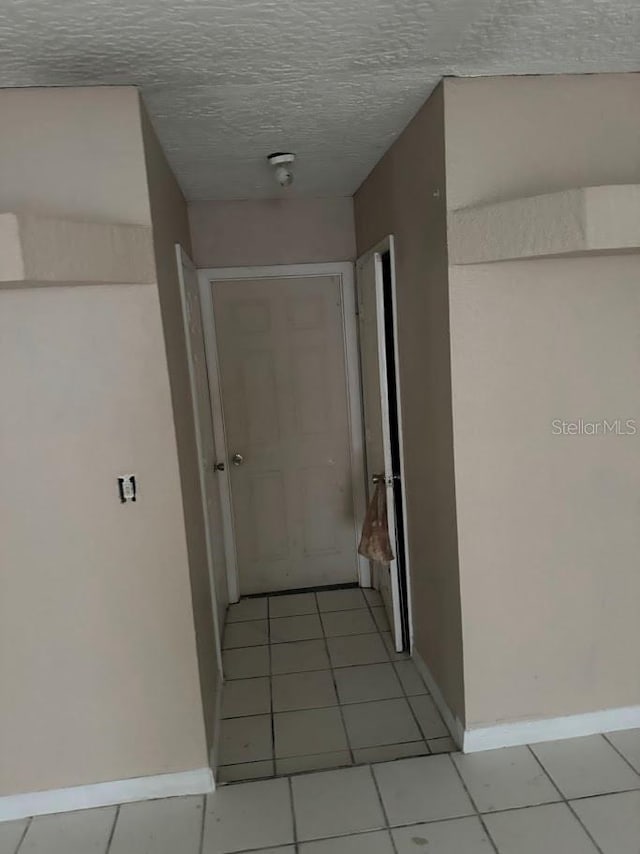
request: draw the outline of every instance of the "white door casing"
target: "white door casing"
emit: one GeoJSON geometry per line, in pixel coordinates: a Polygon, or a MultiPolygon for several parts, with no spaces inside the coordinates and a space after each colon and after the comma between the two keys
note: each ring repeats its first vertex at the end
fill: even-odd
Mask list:
{"type": "Polygon", "coordinates": [[[355,554],[364,512],[363,456],[352,266],[345,263],[262,268],[206,270],[200,272],[209,362],[216,361],[219,387],[212,392],[221,395],[224,423],[217,426],[224,437],[231,485],[227,539],[232,541],[238,568],[230,582],[242,594],[360,580],[367,587],[370,583],[368,563],[355,554]],[[231,459],[238,452],[245,460],[235,468],[231,459]]]}
{"type": "MultiPolygon", "coordinates": [[[[400,472],[396,472],[400,477],[404,497],[404,464],[403,460],[397,342],[397,326],[395,330],[395,380],[398,412],[391,414],[389,404],[385,318],[385,305],[382,260],[382,252],[388,250],[391,255],[393,308],[394,324],[396,319],[395,302],[394,252],[393,237],[388,237],[378,246],[358,259],[356,266],[359,319],[360,360],[361,366],[368,495],[373,495],[373,476],[384,476],[386,490],[389,535],[394,555],[398,556],[398,534],[403,534],[407,545],[406,513],[402,532],[397,531],[394,489],[394,476],[391,443],[391,417],[398,418],[398,434],[400,446],[400,472]]],[[[375,586],[380,590],[392,629],[396,651],[402,651],[403,643],[399,562],[395,559],[388,564],[375,564],[375,586]]],[[[408,589],[409,581],[408,560],[405,547],[405,569],[408,589]]],[[[411,619],[408,613],[409,626],[411,634],[411,619]]]]}
{"type": "Polygon", "coordinates": [[[221,646],[227,599],[227,582],[222,537],[222,521],[216,469],[217,458],[212,423],[211,403],[197,272],[192,262],[180,245],[176,244],[176,257],[181,299],[194,419],[196,443],[200,466],[200,487],[205,525],[206,548],[213,615],[217,641],[216,650],[219,668],[222,674],[221,646]]]}

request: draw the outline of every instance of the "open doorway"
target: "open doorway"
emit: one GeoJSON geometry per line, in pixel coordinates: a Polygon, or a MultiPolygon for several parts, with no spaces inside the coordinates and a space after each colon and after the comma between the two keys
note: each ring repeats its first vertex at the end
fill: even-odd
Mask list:
{"type": "Polygon", "coordinates": [[[352,264],[201,270],[199,276],[217,456],[217,475],[222,497],[230,605],[226,615],[222,654],[225,681],[220,714],[219,740],[213,754],[219,783],[379,761],[450,749],[447,730],[411,657],[405,537],[402,448],[396,347],[392,239],[358,262],[358,299],[352,264]],[[357,553],[372,475],[384,477],[395,558],[389,566],[372,565],[357,553]]]}

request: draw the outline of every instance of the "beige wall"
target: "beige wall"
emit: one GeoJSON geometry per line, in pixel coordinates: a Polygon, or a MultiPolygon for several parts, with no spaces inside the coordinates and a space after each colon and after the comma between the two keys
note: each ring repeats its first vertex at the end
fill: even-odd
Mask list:
{"type": "Polygon", "coordinates": [[[640,113],[638,106],[640,75],[634,74],[449,79],[445,81],[448,198],[449,209],[582,186],[636,181],[640,167],[640,113]]]}
{"type": "Polygon", "coordinates": [[[397,281],[400,370],[405,455],[408,462],[406,476],[408,529],[416,649],[428,665],[452,710],[464,721],[464,705],[461,628],[453,464],[447,271],[443,90],[440,86],[355,194],[355,214],[358,255],[392,233],[397,241],[397,281]]]}
{"type": "MultiPolygon", "coordinates": [[[[171,388],[176,435],[178,444],[185,524],[186,528],[199,665],[208,741],[210,749],[213,744],[218,674],[216,655],[216,638],[212,608],[212,595],[208,570],[203,509],[200,487],[199,462],[196,444],[193,411],[175,249],[175,243],[180,243],[187,254],[192,255],[186,202],[167,162],[144,108],[142,108],[142,123],[158,283],[171,388]]],[[[216,541],[217,595],[221,621],[228,603],[221,531],[213,531],[216,541]]]]}
{"type": "MultiPolygon", "coordinates": [[[[0,295],[0,469],[0,686],[0,795],[196,768],[208,764],[195,643],[188,563],[176,446],[157,288],[153,284],[1,290],[0,295]],[[139,477],[139,502],[123,506],[118,502],[116,476],[130,471],[139,477]]],[[[3,128],[0,138],[0,208],[150,224],[137,92],[132,89],[97,89],[0,91],[3,128]]]]}
{"type": "Polygon", "coordinates": [[[1,89],[0,94],[2,106],[2,132],[0,136],[0,210],[47,214],[100,221],[149,224],[149,206],[139,128],[135,118],[138,108],[138,93],[133,87],[69,88],[1,89]]]}
{"type": "Polygon", "coordinates": [[[189,209],[195,263],[199,267],[253,266],[352,260],[355,256],[355,244],[353,214],[353,202],[351,198],[336,197],[319,199],[275,199],[267,200],[192,202],[189,209]]]}
{"type": "MultiPolygon", "coordinates": [[[[467,725],[570,714],[640,704],[639,629],[635,607],[640,599],[640,577],[637,568],[640,539],[637,516],[638,437],[557,436],[552,433],[552,420],[639,418],[637,390],[640,361],[637,342],[640,260],[637,255],[512,262],[450,268],[453,402],[467,725]]],[[[445,82],[448,201],[450,208],[583,185],[640,182],[640,75],[603,76],[453,80],[445,82]]]]}

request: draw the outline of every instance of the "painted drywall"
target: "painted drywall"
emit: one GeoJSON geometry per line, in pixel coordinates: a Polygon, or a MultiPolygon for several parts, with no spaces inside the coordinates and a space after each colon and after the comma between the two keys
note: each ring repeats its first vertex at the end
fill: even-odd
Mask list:
{"type": "MultiPolygon", "coordinates": [[[[640,598],[638,504],[638,440],[637,435],[585,435],[578,422],[610,423],[640,418],[637,390],[640,361],[637,332],[640,315],[640,258],[636,255],[508,262],[450,268],[451,338],[455,463],[462,605],[467,726],[582,713],[640,704],[639,630],[635,606],[640,598]],[[563,431],[562,421],[579,424],[563,431]]],[[[640,181],[640,75],[449,80],[445,84],[447,191],[450,208],[581,186],[640,181]]]]}
{"type": "MultiPolygon", "coordinates": [[[[218,666],[216,658],[216,638],[212,607],[212,594],[207,560],[204,517],[200,486],[200,465],[195,439],[195,431],[175,248],[178,242],[190,256],[192,251],[185,200],[167,162],[145,110],[141,106],[141,113],[158,285],[171,387],[173,410],[178,449],[189,559],[194,616],[198,649],[198,658],[209,749],[213,746],[218,678],[218,666]]],[[[216,571],[216,590],[220,624],[223,625],[228,599],[222,536],[222,530],[213,531],[214,563],[216,571]]]]}
{"type": "Polygon", "coordinates": [[[0,415],[0,539],[2,580],[0,602],[0,679],[3,701],[0,705],[0,796],[203,767],[206,757],[176,453],[157,292],[151,285],[85,286],[0,291],[0,385],[3,403],[0,415]],[[136,473],[140,499],[134,504],[120,505],[115,477],[130,472],[136,473]]]}
{"type": "Polygon", "coordinates": [[[640,74],[602,74],[460,79],[445,79],[447,167],[448,182],[447,197],[450,209],[586,186],[633,183],[640,167],[640,115],[638,109],[640,74]]]}
{"type": "Polygon", "coordinates": [[[299,199],[291,198],[245,201],[223,201],[193,202],[188,206],[195,263],[199,267],[223,267],[289,264],[353,260],[355,256],[355,240],[352,198],[344,197],[316,199],[299,199]]]}
{"type": "MultiPolygon", "coordinates": [[[[94,285],[0,290],[0,468],[0,685],[0,795],[201,768],[208,762],[198,669],[177,453],[157,287],[153,284],[94,285]],[[120,505],[115,477],[132,472],[138,477],[139,501],[120,505]]],[[[151,225],[137,92],[131,89],[0,91],[3,126],[0,143],[0,210],[18,209],[68,218],[83,217],[151,225]]]]}
{"type": "Polygon", "coordinates": [[[443,88],[438,88],[369,176],[355,195],[355,217],[358,255],[364,253],[388,234],[395,235],[397,254],[398,341],[406,470],[407,510],[415,647],[426,663],[451,709],[464,721],[461,623],[454,484],[449,344],[449,316],[447,274],[443,88]]]}
{"type": "Polygon", "coordinates": [[[0,210],[116,223],[149,224],[149,206],[139,128],[134,118],[138,107],[138,95],[133,87],[2,89],[2,133],[0,137],[0,210]]]}

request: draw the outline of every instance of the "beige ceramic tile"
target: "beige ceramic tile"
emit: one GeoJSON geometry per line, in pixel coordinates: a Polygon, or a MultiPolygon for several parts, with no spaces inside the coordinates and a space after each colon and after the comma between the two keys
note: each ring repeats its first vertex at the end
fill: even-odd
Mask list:
{"type": "Polygon", "coordinates": [[[388,661],[388,655],[380,635],[376,633],[346,637],[328,638],[327,643],[332,666],[339,667],[377,663],[388,661]]]}
{"type": "Polygon", "coordinates": [[[274,714],[275,752],[276,758],[286,758],[296,756],[304,756],[316,753],[324,753],[347,750],[348,746],[341,716],[338,708],[309,710],[279,713],[274,714]]]}
{"type": "Polygon", "coordinates": [[[28,824],[28,819],[13,821],[0,823],[0,854],[15,854],[19,843],[23,836],[28,824]]]}
{"type": "Polygon", "coordinates": [[[408,696],[415,696],[429,693],[413,661],[408,660],[402,661],[395,661],[394,666],[403,688],[405,692],[408,696]]]}
{"type": "Polygon", "coordinates": [[[634,768],[640,774],[640,728],[612,733],[608,733],[606,737],[634,768]]]}
{"type": "Polygon", "coordinates": [[[449,756],[442,755],[406,759],[372,766],[390,824],[394,826],[418,822],[433,821],[474,814],[474,810],[449,756]]]}
{"type": "Polygon", "coordinates": [[[360,589],[349,589],[319,592],[316,594],[320,612],[332,611],[347,610],[361,608],[366,608],[367,604],[362,592],[360,589]]]}
{"type": "Polygon", "coordinates": [[[257,677],[259,678],[231,680],[225,683],[223,687],[222,718],[228,718],[253,715],[269,714],[271,710],[270,681],[269,677],[257,677]]]}
{"type": "Polygon", "coordinates": [[[423,734],[426,739],[443,737],[450,734],[431,696],[429,695],[421,695],[409,697],[409,703],[417,719],[423,734]]]}
{"type": "Polygon", "coordinates": [[[320,708],[337,705],[337,698],[331,670],[298,673],[277,675],[272,677],[273,701],[273,712],[293,711],[292,710],[320,708]]]}
{"type": "Polygon", "coordinates": [[[299,847],[300,854],[395,854],[388,831],[376,831],[370,833],[353,835],[346,837],[302,843],[299,847]]]}
{"type": "Polygon", "coordinates": [[[606,740],[601,735],[592,736],[532,745],[531,748],[553,780],[567,798],[575,798],[640,788],[640,778],[606,740]]]}
{"type": "Polygon", "coordinates": [[[472,798],[480,812],[497,811],[552,802],[561,800],[561,796],[527,747],[511,747],[467,755],[453,753],[452,759],[460,772],[472,798]]]}
{"type": "Polygon", "coordinates": [[[353,750],[355,763],[371,763],[391,761],[397,759],[428,754],[429,751],[424,741],[416,741],[397,744],[385,745],[376,747],[357,749],[353,750]]]}
{"type": "Polygon", "coordinates": [[[292,779],[293,801],[298,840],[318,839],[330,835],[343,835],[385,827],[385,821],[370,768],[360,767],[299,776],[292,779]]]}
{"type": "Polygon", "coordinates": [[[251,647],[227,650],[223,654],[223,664],[225,680],[248,678],[269,675],[269,648],[265,646],[251,647]]]}
{"type": "Polygon", "coordinates": [[[402,697],[403,693],[402,686],[390,662],[377,664],[358,666],[335,670],[334,675],[341,704],[347,704],[402,697]]]}
{"type": "Polygon", "coordinates": [[[317,771],[348,766],[352,764],[350,751],[340,751],[303,756],[299,756],[276,760],[276,772],[279,774],[294,774],[309,771],[317,771]]]}
{"type": "Polygon", "coordinates": [[[111,844],[108,854],[131,854],[135,852],[142,854],[199,854],[202,829],[204,799],[201,795],[191,797],[181,797],[121,805],[111,844]]]}
{"type": "Polygon", "coordinates": [[[322,614],[322,621],[324,632],[327,637],[332,637],[372,633],[376,631],[376,626],[368,610],[366,609],[354,610],[326,612],[322,614]]]}
{"type": "Polygon", "coordinates": [[[228,783],[244,781],[274,776],[274,762],[271,760],[246,763],[240,763],[233,765],[219,766],[217,773],[217,782],[222,783],[228,783]]]}
{"type": "Polygon", "coordinates": [[[390,631],[389,621],[384,607],[380,606],[381,607],[372,607],[371,610],[375,623],[379,631],[390,631]]]}
{"type": "Polygon", "coordinates": [[[458,748],[454,740],[449,736],[448,736],[427,740],[427,744],[431,753],[435,754],[456,752],[458,748]]]}
{"type": "Polygon", "coordinates": [[[274,675],[279,674],[317,670],[325,670],[329,668],[330,664],[324,640],[319,639],[292,643],[275,644],[271,649],[271,668],[274,675]]]}
{"type": "Polygon", "coordinates": [[[237,603],[230,605],[227,611],[226,622],[228,623],[266,619],[268,614],[267,602],[266,598],[250,598],[244,599],[237,603]]]}
{"type": "Polygon", "coordinates": [[[269,617],[274,618],[298,615],[312,614],[318,611],[315,593],[304,593],[269,597],[269,617]]]}
{"type": "Polygon", "coordinates": [[[310,615],[293,616],[271,619],[270,622],[270,638],[272,644],[292,642],[314,639],[323,637],[323,632],[319,614],[308,614],[310,615]]]}
{"type": "Polygon", "coordinates": [[[553,804],[491,814],[484,817],[487,828],[497,847],[499,854],[596,854],[597,850],[578,821],[565,804],[553,804]]]}
{"type": "Polygon", "coordinates": [[[364,704],[354,704],[343,707],[343,714],[350,746],[354,749],[421,740],[421,734],[405,698],[378,701],[364,704]]]}
{"type": "Polygon", "coordinates": [[[31,822],[20,848],[20,854],[104,854],[114,823],[117,810],[116,806],[36,817],[31,822]]]}
{"type": "Polygon", "coordinates": [[[224,649],[229,649],[264,645],[269,642],[268,631],[268,622],[266,619],[226,624],[223,642],[224,649]]]}
{"type": "Polygon", "coordinates": [[[228,854],[232,852],[286,845],[294,842],[293,826],[288,779],[278,779],[265,781],[243,783],[221,787],[207,798],[207,803],[202,854],[228,854]]]}
{"type": "Polygon", "coordinates": [[[570,802],[572,807],[597,844],[605,854],[640,854],[640,791],[633,791],[584,799],[570,802]]]}
{"type": "Polygon", "coordinates": [[[494,854],[494,849],[484,830],[480,821],[475,817],[464,818],[412,826],[392,831],[397,854],[419,854],[423,852],[430,854],[494,854]]]}
{"type": "Polygon", "coordinates": [[[271,715],[260,715],[225,720],[221,723],[220,734],[220,765],[251,762],[271,759],[273,754],[272,745],[271,715]]]}
{"type": "Polygon", "coordinates": [[[383,605],[383,601],[380,593],[376,590],[369,588],[363,588],[362,592],[366,599],[368,603],[371,607],[378,607],[383,605]]]}

